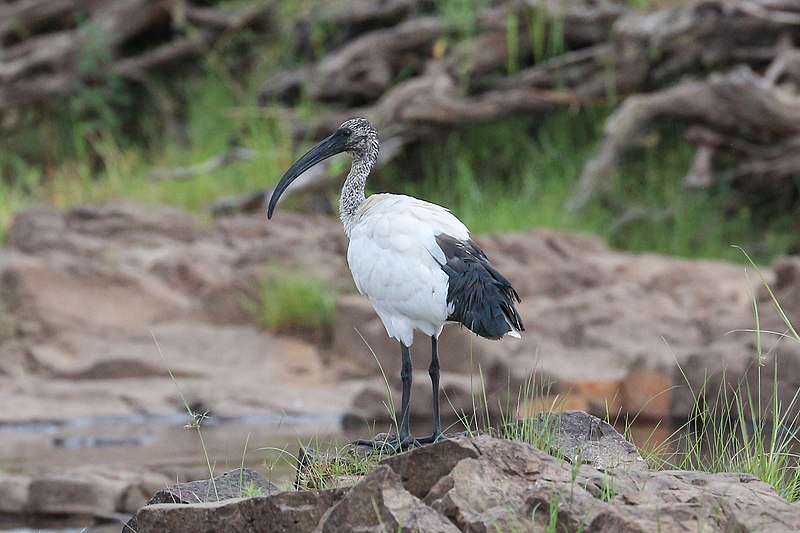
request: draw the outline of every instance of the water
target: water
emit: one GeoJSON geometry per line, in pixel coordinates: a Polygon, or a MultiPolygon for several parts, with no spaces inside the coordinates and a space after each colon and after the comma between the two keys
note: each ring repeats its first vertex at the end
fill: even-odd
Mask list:
{"type": "MultiPolygon", "coordinates": [[[[206,464],[202,446],[196,429],[186,427],[189,419],[185,413],[164,416],[95,417],[56,421],[43,421],[12,423],[0,423],[0,470],[13,473],[28,473],[57,468],[62,469],[93,464],[123,464],[130,467],[141,466],[193,466],[206,464]]],[[[258,462],[254,455],[259,447],[280,448],[313,442],[313,435],[321,435],[320,441],[343,439],[338,416],[302,416],[274,415],[229,418],[208,418],[203,421],[201,431],[210,459],[219,466],[232,468],[240,466],[244,455],[246,463],[258,462]]]]}
{"type": "MultiPolygon", "coordinates": [[[[66,469],[96,465],[127,470],[162,468],[172,471],[208,473],[208,466],[197,429],[185,427],[190,420],[186,412],[162,416],[93,417],[58,421],[38,421],[0,424],[0,471],[13,474],[61,473],[66,469]]],[[[294,458],[301,444],[323,450],[352,440],[342,433],[339,416],[303,416],[273,415],[229,418],[208,418],[201,423],[202,438],[215,475],[243,465],[258,470],[280,486],[288,486],[294,478],[294,458]]],[[[95,527],[91,518],[76,518],[69,521],[37,518],[33,521],[0,515],[0,531],[22,533],[97,533],[120,532],[126,517],[95,527]]]]}

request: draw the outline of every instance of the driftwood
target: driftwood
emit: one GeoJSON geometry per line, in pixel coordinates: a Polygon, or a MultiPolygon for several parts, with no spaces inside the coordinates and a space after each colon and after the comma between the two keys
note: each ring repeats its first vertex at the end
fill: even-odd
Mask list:
{"type": "Polygon", "coordinates": [[[460,32],[458,25],[432,17],[410,18],[396,25],[363,33],[331,52],[310,68],[306,67],[273,76],[262,87],[261,102],[275,101],[289,102],[302,88],[319,101],[333,101],[351,106],[376,102],[403,77],[423,75],[430,61],[442,60],[451,78],[467,82],[467,89],[484,87],[507,75],[510,57],[507,32],[510,19],[517,21],[516,39],[519,43],[516,53],[521,61],[532,61],[535,55],[532,22],[540,16],[546,33],[540,39],[563,39],[566,49],[581,48],[608,40],[614,21],[629,10],[623,6],[585,1],[530,0],[510,2],[478,13],[473,37],[461,41],[450,50],[444,42],[460,32]],[[557,29],[561,28],[561,35],[552,35],[557,29]]]}
{"type": "MultiPolygon", "coordinates": [[[[584,167],[569,206],[576,209],[603,195],[640,135],[666,121],[682,123],[697,152],[684,180],[688,188],[710,187],[723,182],[742,190],[785,183],[798,172],[798,88],[800,84],[800,5],[797,0],[699,0],[649,12],[633,10],[623,3],[588,0],[513,0],[494,4],[464,19],[430,16],[430,3],[419,0],[339,0],[320,4],[294,26],[297,57],[306,57],[321,44],[313,39],[315,29],[325,28],[327,51],[319,61],[278,73],[264,83],[258,102],[263,106],[292,106],[303,96],[321,102],[323,111],[307,123],[293,122],[296,139],[321,138],[350,116],[364,116],[376,123],[384,139],[394,139],[399,149],[456,127],[514,116],[536,117],[567,107],[620,106],[610,115],[597,151],[584,167]]],[[[0,4],[0,112],[56,100],[107,75],[138,84],[162,110],[166,124],[174,123],[172,98],[153,79],[153,74],[194,62],[247,27],[266,34],[276,24],[270,3],[256,2],[233,11],[214,8],[199,0],[7,0],[0,4]]],[[[263,190],[243,198],[222,200],[211,209],[220,212],[262,205],[263,190]]],[[[324,167],[295,190],[332,184],[324,167]]]]}
{"type": "Polygon", "coordinates": [[[170,168],[156,168],[150,171],[148,178],[156,181],[165,180],[184,180],[196,177],[197,175],[211,172],[237,161],[248,160],[255,159],[256,153],[250,149],[239,147],[231,147],[223,153],[208,159],[205,161],[196,165],[170,168]]]}
{"type": "Polygon", "coordinates": [[[741,66],[728,73],[711,75],[707,81],[689,81],[653,94],[629,97],[607,121],[603,140],[596,152],[584,168],[572,198],[570,208],[580,208],[597,195],[607,191],[608,180],[619,168],[627,151],[645,131],[658,121],[679,119],[689,124],[698,124],[704,127],[689,129],[689,139],[700,147],[685,182],[692,187],[709,186],[720,180],[730,181],[739,180],[754,181],[756,185],[800,174],[800,156],[796,155],[800,135],[800,97],[774,85],[745,66],[741,66]],[[714,174],[712,160],[718,150],[723,150],[740,160],[737,167],[714,174]]]}
{"type": "Polygon", "coordinates": [[[681,121],[698,152],[684,179],[688,188],[709,187],[722,182],[745,188],[784,181],[800,173],[798,146],[800,63],[800,4],[794,0],[703,0],[650,12],[635,11],[610,2],[536,0],[505,3],[479,13],[471,34],[448,47],[448,37],[464,29],[438,18],[414,18],[415,10],[404,3],[399,24],[361,32],[314,64],[270,78],[262,90],[262,103],[289,102],[304,93],[320,101],[337,103],[339,108],[297,127],[297,136],[324,136],[349,116],[363,115],[377,124],[380,130],[420,140],[450,128],[512,116],[536,116],[565,107],[622,104],[609,118],[597,151],[585,166],[568,206],[576,210],[607,191],[611,180],[643,133],[665,121],[681,121]],[[562,41],[564,50],[542,49],[542,43],[562,41]]]}
{"type": "MultiPolygon", "coordinates": [[[[13,0],[0,5],[0,112],[50,101],[57,101],[58,97],[73,93],[82,83],[109,75],[136,82],[152,93],[158,93],[149,77],[154,73],[199,59],[220,39],[244,26],[269,16],[269,5],[260,3],[238,12],[226,13],[198,6],[183,0],[13,0]],[[154,31],[162,34],[158,39],[147,33],[154,31]]],[[[155,94],[157,101],[162,95],[155,94]]]]}

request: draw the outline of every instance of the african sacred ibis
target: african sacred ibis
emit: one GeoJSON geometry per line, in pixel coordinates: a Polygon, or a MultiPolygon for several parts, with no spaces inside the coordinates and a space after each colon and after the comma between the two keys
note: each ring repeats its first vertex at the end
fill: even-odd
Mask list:
{"type": "Polygon", "coordinates": [[[343,123],[339,129],[311,149],[290,167],[275,188],[269,203],[267,217],[271,218],[281,195],[297,177],[314,165],[338,153],[347,152],[354,158],[340,197],[340,217],[349,240],[347,258],[357,290],[370,301],[389,335],[400,342],[402,358],[402,398],[399,434],[384,442],[358,441],[376,446],[388,445],[401,448],[433,442],[442,437],[439,401],[439,379],[438,338],[446,322],[459,322],[483,338],[498,339],[507,334],[519,338],[524,325],[513,303],[521,301],[509,281],[492,266],[484,253],[472,239],[466,226],[446,208],[405,195],[375,194],[365,199],[365,182],[377,158],[379,147],[378,132],[368,120],[355,118],[343,123]],[[411,347],[415,329],[431,337],[432,355],[429,370],[433,392],[434,426],[430,437],[414,439],[409,432],[409,406],[412,376],[411,347]]]}

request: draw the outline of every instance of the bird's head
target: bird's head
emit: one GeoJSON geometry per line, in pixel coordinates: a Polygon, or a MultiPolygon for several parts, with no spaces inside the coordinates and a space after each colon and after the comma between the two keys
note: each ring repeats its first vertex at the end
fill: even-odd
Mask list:
{"type": "Polygon", "coordinates": [[[342,124],[334,135],[339,134],[345,138],[345,150],[353,155],[364,154],[374,149],[377,153],[378,143],[378,135],[376,130],[372,124],[367,120],[362,118],[354,118],[346,121],[342,124]]]}
{"type": "Polygon", "coordinates": [[[269,201],[267,215],[270,219],[280,197],[292,182],[303,173],[315,165],[334,155],[344,152],[350,153],[354,158],[369,154],[377,155],[378,147],[378,135],[376,129],[368,120],[361,118],[354,118],[346,121],[331,135],[321,141],[307,152],[292,165],[277,184],[269,201]]]}

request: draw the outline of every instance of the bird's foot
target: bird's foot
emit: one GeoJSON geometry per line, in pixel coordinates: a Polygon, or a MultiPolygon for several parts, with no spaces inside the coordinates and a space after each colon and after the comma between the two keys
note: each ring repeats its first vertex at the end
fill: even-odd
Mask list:
{"type": "Polygon", "coordinates": [[[359,439],[352,442],[353,446],[364,446],[372,448],[375,452],[389,454],[395,454],[399,452],[420,446],[421,442],[409,434],[401,440],[397,434],[382,434],[373,439],[359,439]]]}
{"type": "Polygon", "coordinates": [[[444,434],[441,430],[435,430],[431,435],[417,439],[419,444],[429,444],[450,438],[444,434]]]}

